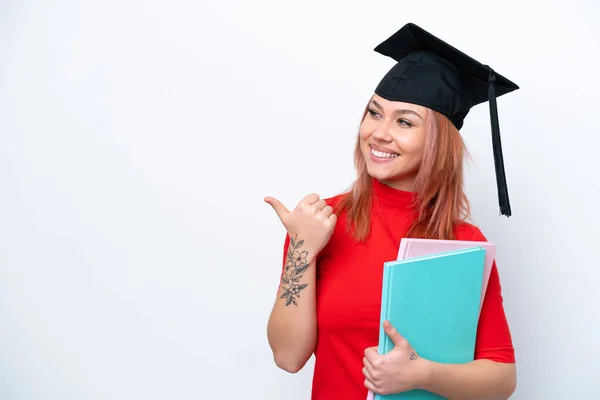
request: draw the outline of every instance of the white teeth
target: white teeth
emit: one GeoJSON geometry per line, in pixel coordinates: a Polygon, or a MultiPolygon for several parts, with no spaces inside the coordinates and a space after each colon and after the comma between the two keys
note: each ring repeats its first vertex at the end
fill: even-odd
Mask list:
{"type": "Polygon", "coordinates": [[[372,148],[371,149],[371,153],[377,157],[382,158],[394,158],[398,157],[398,154],[392,153],[388,153],[379,151],[372,148]]]}

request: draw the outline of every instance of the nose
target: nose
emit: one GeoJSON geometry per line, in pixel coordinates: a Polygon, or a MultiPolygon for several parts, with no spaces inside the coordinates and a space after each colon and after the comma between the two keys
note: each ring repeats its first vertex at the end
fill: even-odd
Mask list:
{"type": "Polygon", "coordinates": [[[390,142],[392,138],[389,132],[389,127],[387,123],[383,122],[380,122],[376,127],[372,134],[373,138],[379,141],[388,142],[390,142]]]}

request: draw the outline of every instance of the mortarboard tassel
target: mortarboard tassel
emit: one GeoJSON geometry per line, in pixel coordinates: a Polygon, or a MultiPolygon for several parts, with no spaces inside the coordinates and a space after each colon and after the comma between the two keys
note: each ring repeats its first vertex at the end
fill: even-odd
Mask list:
{"type": "Polygon", "coordinates": [[[488,93],[489,99],[492,134],[492,141],[496,176],[498,191],[498,196],[501,213],[507,217],[511,216],[511,209],[509,199],[504,167],[500,134],[497,105],[496,100],[495,83],[496,79],[495,72],[490,68],[488,93]]]}

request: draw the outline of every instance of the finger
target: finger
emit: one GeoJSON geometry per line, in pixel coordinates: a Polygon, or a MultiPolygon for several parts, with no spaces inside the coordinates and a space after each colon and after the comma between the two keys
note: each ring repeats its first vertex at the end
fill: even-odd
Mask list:
{"type": "Polygon", "coordinates": [[[332,213],[333,215],[333,208],[330,206],[328,205],[321,210],[321,214],[326,218],[328,218],[332,213]]]}
{"type": "Polygon", "coordinates": [[[314,203],[314,206],[317,211],[320,211],[324,209],[327,205],[326,201],[324,199],[320,199],[314,203]]]}
{"type": "Polygon", "coordinates": [[[366,380],[372,383],[375,383],[375,381],[372,375],[365,366],[364,368],[363,366],[362,371],[362,372],[366,380]]]}
{"type": "Polygon", "coordinates": [[[371,365],[375,365],[376,364],[378,359],[382,357],[381,356],[377,351],[377,347],[370,347],[366,349],[365,348],[364,354],[366,359],[371,365]]]}
{"type": "Polygon", "coordinates": [[[375,368],[371,363],[366,357],[363,357],[363,362],[364,368],[368,373],[372,381],[374,382],[374,380],[373,378],[375,374],[375,368]]]}
{"type": "Polygon", "coordinates": [[[334,226],[337,222],[337,215],[335,214],[331,214],[328,218],[332,223],[334,226]]]}
{"type": "Polygon", "coordinates": [[[385,333],[389,336],[393,343],[395,347],[399,346],[403,346],[407,344],[407,343],[406,339],[402,336],[400,334],[397,330],[390,322],[386,320],[384,323],[384,329],[385,333]]]}
{"type": "Polygon", "coordinates": [[[273,208],[282,222],[289,212],[285,206],[278,200],[272,197],[267,197],[263,200],[267,203],[273,208]]]}
{"type": "Polygon", "coordinates": [[[366,377],[364,381],[364,386],[368,389],[374,393],[377,393],[377,391],[373,382],[369,381],[366,377]]]}
{"type": "Polygon", "coordinates": [[[320,197],[318,194],[314,193],[311,193],[307,195],[300,201],[300,204],[311,205],[319,201],[320,197]]]}

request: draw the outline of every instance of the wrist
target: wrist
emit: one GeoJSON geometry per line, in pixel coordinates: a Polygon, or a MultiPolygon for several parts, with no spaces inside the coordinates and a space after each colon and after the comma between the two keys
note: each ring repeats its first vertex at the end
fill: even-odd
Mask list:
{"type": "Polygon", "coordinates": [[[315,261],[319,252],[321,251],[321,247],[314,244],[310,239],[306,239],[306,235],[294,234],[288,232],[288,236],[290,237],[290,246],[288,250],[288,256],[290,256],[297,261],[299,261],[311,263],[315,261]]]}
{"type": "Polygon", "coordinates": [[[418,371],[417,379],[415,383],[415,389],[426,390],[431,386],[435,378],[435,372],[437,367],[437,363],[420,357],[421,364],[418,371]]]}

